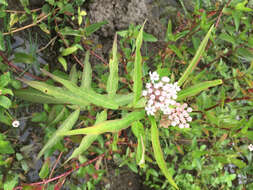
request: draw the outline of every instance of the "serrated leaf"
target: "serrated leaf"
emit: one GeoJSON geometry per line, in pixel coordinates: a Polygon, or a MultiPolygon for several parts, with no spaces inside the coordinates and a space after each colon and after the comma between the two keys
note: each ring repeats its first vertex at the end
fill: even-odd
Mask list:
{"type": "Polygon", "coordinates": [[[142,62],[141,49],[143,38],[143,31],[145,23],[145,21],[139,32],[136,41],[136,48],[135,57],[134,66],[133,83],[134,81],[133,88],[134,97],[133,101],[133,105],[135,105],[140,98],[141,97],[142,89],[142,62]]]}
{"type": "Polygon", "coordinates": [[[60,134],[68,131],[73,127],[77,120],[79,116],[80,110],[78,109],[69,115],[68,117],[61,125],[48,141],[41,151],[39,153],[37,157],[38,160],[45,152],[47,150],[52,147],[57,143],[63,138],[60,134]]]}
{"type": "Polygon", "coordinates": [[[214,27],[214,25],[212,25],[205,37],[201,43],[195,55],[191,61],[189,65],[183,74],[180,78],[178,82],[178,85],[181,86],[187,79],[194,69],[198,63],[204,51],[212,31],[214,27]]]}
{"type": "Polygon", "coordinates": [[[89,134],[102,134],[108,132],[110,132],[115,133],[127,128],[135,121],[137,121],[143,118],[145,114],[145,112],[143,111],[136,111],[130,113],[121,119],[110,120],[102,122],[91,127],[84,128],[82,129],[78,129],[70,131],[63,133],[60,134],[63,135],[70,135],[89,134]]]}
{"type": "Polygon", "coordinates": [[[178,96],[177,101],[179,101],[183,100],[188,97],[194,96],[201,92],[202,91],[208,89],[208,88],[216,86],[222,84],[222,80],[218,79],[219,80],[207,81],[203,82],[190,87],[186,89],[182,90],[178,93],[178,96]]]}
{"type": "Polygon", "coordinates": [[[88,89],[91,88],[92,75],[92,71],[91,66],[89,61],[89,57],[90,53],[91,52],[87,51],[85,56],[84,65],[82,77],[81,88],[86,89],[84,88],[88,89]]]}
{"type": "Polygon", "coordinates": [[[111,60],[110,58],[109,65],[109,76],[107,82],[107,88],[106,88],[108,95],[109,98],[113,98],[115,95],[118,88],[118,79],[119,81],[118,72],[118,66],[117,49],[117,35],[115,35],[113,45],[112,52],[113,56],[111,60]]]}
{"type": "Polygon", "coordinates": [[[91,103],[105,108],[116,109],[118,108],[118,105],[112,100],[105,97],[101,95],[96,93],[90,89],[82,89],[77,86],[73,84],[69,81],[56,76],[44,70],[42,70],[42,72],[50,77],[54,80],[60,83],[65,87],[75,96],[75,95],[80,97],[84,100],[91,103]]]}
{"type": "Polygon", "coordinates": [[[151,137],[152,145],[154,152],[154,156],[160,169],[171,185],[177,189],[179,189],[177,185],[174,181],[172,177],[167,168],[166,163],[163,157],[163,153],[160,145],[159,138],[159,134],[155,119],[154,117],[149,117],[149,118],[151,122],[151,137]]]}

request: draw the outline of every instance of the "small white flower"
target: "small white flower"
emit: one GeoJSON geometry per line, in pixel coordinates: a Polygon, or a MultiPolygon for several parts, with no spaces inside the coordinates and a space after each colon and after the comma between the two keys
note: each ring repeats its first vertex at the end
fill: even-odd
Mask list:
{"type": "Polygon", "coordinates": [[[171,80],[167,77],[162,77],[162,79],[161,80],[166,83],[167,83],[171,80]]]}
{"type": "Polygon", "coordinates": [[[160,96],[159,99],[162,103],[165,99],[165,97],[164,96],[160,96]]]}
{"type": "Polygon", "coordinates": [[[190,108],[187,108],[187,112],[192,112],[192,108],[188,107],[190,108]]]}
{"type": "Polygon", "coordinates": [[[148,92],[145,90],[143,90],[142,93],[143,96],[147,96],[148,92]]]}
{"type": "Polygon", "coordinates": [[[151,86],[151,83],[147,83],[146,86],[146,88],[149,88],[147,89],[151,88],[152,84],[151,86]]]}
{"type": "Polygon", "coordinates": [[[18,120],[14,120],[12,123],[12,126],[16,128],[17,127],[19,127],[20,123],[18,120]]]}
{"type": "Polygon", "coordinates": [[[248,147],[249,150],[252,151],[253,151],[253,144],[250,144],[248,147]]]}
{"type": "Polygon", "coordinates": [[[150,94],[150,99],[153,100],[155,100],[155,95],[153,93],[151,96],[150,94]]]}
{"type": "Polygon", "coordinates": [[[161,94],[162,93],[158,90],[156,90],[155,92],[155,96],[156,94],[157,96],[161,94]]]}
{"type": "Polygon", "coordinates": [[[159,76],[157,72],[156,71],[152,73],[150,72],[149,71],[150,78],[152,82],[157,81],[159,80],[159,76]]]}

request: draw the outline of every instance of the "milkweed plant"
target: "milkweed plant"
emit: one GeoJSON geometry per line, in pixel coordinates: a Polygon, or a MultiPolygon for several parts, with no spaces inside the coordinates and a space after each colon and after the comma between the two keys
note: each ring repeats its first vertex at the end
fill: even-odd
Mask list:
{"type": "Polygon", "coordinates": [[[143,38],[143,33],[144,23],[136,39],[135,56],[132,80],[132,93],[124,94],[117,94],[119,79],[117,49],[117,37],[115,34],[112,51],[112,57],[109,62],[109,75],[106,86],[106,94],[100,94],[91,88],[92,74],[91,66],[89,62],[89,53],[87,50],[84,62],[84,69],[82,75],[81,81],[78,81],[77,72],[75,66],[71,70],[71,75],[68,80],[62,78],[52,74],[45,70],[41,71],[46,75],[62,85],[62,87],[56,87],[45,82],[31,81],[24,79],[19,79],[33,88],[14,91],[16,95],[22,98],[30,101],[44,103],[65,104],[69,106],[73,111],[47,142],[38,155],[39,159],[43,154],[66,136],[85,134],[80,144],[66,161],[79,156],[97,139],[99,135],[106,133],[116,133],[131,126],[132,131],[137,139],[138,145],[136,151],[136,163],[141,166],[145,163],[145,142],[144,126],[148,127],[146,119],[147,117],[150,124],[150,133],[153,151],[153,155],[157,164],[168,181],[174,188],[178,189],[177,185],[174,181],[172,176],[167,168],[168,164],[163,157],[163,152],[159,140],[159,128],[156,126],[162,126],[166,128],[177,127],[181,130],[191,130],[186,128],[190,128],[192,119],[191,114],[193,110],[184,100],[189,97],[195,96],[202,91],[214,86],[222,84],[222,80],[204,81],[193,86],[182,88],[189,77],[192,73],[203,53],[214,27],[212,26],[201,43],[195,55],[177,82],[172,81],[166,76],[161,76],[155,71],[149,71],[150,82],[143,84],[143,77],[141,49],[143,38]],[[92,126],[72,130],[80,115],[80,111],[85,110],[91,106],[96,106],[105,110],[97,114],[96,123],[92,126]],[[122,111],[121,119],[107,120],[107,114],[108,110],[115,110],[122,111]],[[163,125],[158,124],[161,117],[166,121],[163,125]]]}

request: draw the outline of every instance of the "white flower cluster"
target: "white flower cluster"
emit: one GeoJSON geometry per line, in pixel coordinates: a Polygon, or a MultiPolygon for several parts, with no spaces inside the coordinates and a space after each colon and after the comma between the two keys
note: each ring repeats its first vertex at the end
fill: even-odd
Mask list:
{"type": "Polygon", "coordinates": [[[145,109],[148,115],[155,115],[155,114],[158,110],[162,111],[164,115],[168,115],[168,119],[170,120],[170,124],[173,126],[178,126],[181,128],[189,128],[189,124],[186,122],[189,122],[193,119],[190,117],[188,112],[190,112],[193,110],[191,108],[187,108],[187,104],[180,105],[182,104],[176,102],[177,96],[177,92],[180,91],[180,87],[175,83],[169,83],[170,81],[171,80],[167,77],[162,77],[161,80],[157,72],[152,72],[154,73],[149,72],[151,83],[147,83],[146,86],[146,90],[143,91],[142,95],[147,98],[148,101],[146,106],[145,109]]]}

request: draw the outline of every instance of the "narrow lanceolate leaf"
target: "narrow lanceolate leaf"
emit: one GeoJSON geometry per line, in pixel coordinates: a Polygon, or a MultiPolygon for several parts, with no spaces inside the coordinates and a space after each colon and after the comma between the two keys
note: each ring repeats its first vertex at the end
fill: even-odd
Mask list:
{"type": "Polygon", "coordinates": [[[145,162],[145,143],[144,145],[145,139],[145,135],[144,128],[141,122],[139,121],[137,121],[133,123],[131,128],[133,132],[137,139],[138,143],[136,154],[136,161],[138,165],[142,166],[145,162]]]}
{"type": "Polygon", "coordinates": [[[135,121],[137,121],[145,117],[145,112],[143,111],[136,111],[130,113],[123,118],[121,119],[119,119],[107,121],[102,122],[98,124],[95,124],[94,126],[81,129],[74,130],[62,133],[62,135],[70,135],[89,134],[100,134],[104,133],[109,132],[115,133],[127,128],[135,121]]]}
{"type": "Polygon", "coordinates": [[[113,56],[111,60],[110,58],[109,65],[109,69],[110,71],[109,76],[107,82],[107,88],[106,88],[109,98],[110,98],[114,97],[118,88],[118,79],[119,81],[118,72],[118,67],[117,50],[117,35],[115,35],[112,51],[113,56]]]}
{"type": "Polygon", "coordinates": [[[19,77],[19,80],[38,90],[42,91],[45,94],[49,96],[52,96],[58,100],[56,101],[64,102],[68,104],[73,104],[82,106],[86,106],[89,105],[89,102],[84,100],[83,98],[77,95],[76,95],[69,91],[68,90],[53,86],[47,84],[42,82],[35,81],[31,81],[24,79],[20,79],[19,77]]]}
{"type": "Polygon", "coordinates": [[[78,46],[74,45],[72,46],[67,48],[63,50],[61,54],[63,55],[61,56],[66,56],[71,54],[77,51],[78,50],[78,46]]]}
{"type": "Polygon", "coordinates": [[[90,55],[89,51],[87,51],[85,56],[84,65],[82,77],[81,88],[84,89],[86,88],[87,89],[91,88],[92,75],[92,71],[91,66],[89,60],[89,55],[90,55]]]}
{"type": "Polygon", "coordinates": [[[69,131],[74,125],[76,122],[79,116],[80,110],[78,109],[70,115],[69,116],[62,124],[52,136],[48,141],[41,151],[39,153],[37,157],[38,160],[45,152],[47,150],[52,147],[63,138],[63,137],[58,134],[69,131]]]}
{"type": "Polygon", "coordinates": [[[141,96],[142,90],[142,64],[141,47],[143,39],[143,30],[145,22],[144,23],[141,29],[140,30],[136,40],[136,48],[135,57],[134,66],[133,83],[134,81],[133,87],[134,97],[133,101],[133,105],[135,105],[141,96]]]}
{"type": "Polygon", "coordinates": [[[103,108],[117,109],[118,107],[118,105],[110,99],[107,98],[102,95],[98,94],[90,89],[82,89],[77,86],[69,81],[56,76],[42,69],[41,69],[43,73],[47,75],[53,79],[54,80],[60,83],[70,91],[73,95],[74,96],[79,96],[84,100],[98,106],[105,107],[103,108]]]}
{"type": "Polygon", "coordinates": [[[16,90],[13,91],[15,96],[21,98],[21,99],[36,103],[54,104],[65,104],[68,102],[63,100],[58,100],[58,99],[52,96],[48,95],[45,94],[40,91],[30,88],[26,89],[22,89],[16,90]]]}
{"type": "Polygon", "coordinates": [[[177,189],[179,189],[177,185],[174,181],[172,177],[167,168],[166,163],[163,157],[163,153],[160,145],[159,138],[159,134],[155,119],[154,117],[150,117],[151,125],[151,135],[152,145],[154,152],[154,156],[158,165],[162,172],[168,180],[171,185],[177,189]]]}
{"type": "Polygon", "coordinates": [[[207,81],[200,83],[183,90],[178,93],[178,96],[177,101],[179,101],[183,100],[188,97],[194,96],[201,92],[202,91],[208,89],[208,88],[216,86],[222,84],[222,80],[218,79],[220,80],[207,81]]]}
{"type": "MultiPolygon", "coordinates": [[[[82,140],[78,148],[76,148],[72,154],[65,163],[72,159],[73,158],[78,157],[80,155],[89,148],[92,143],[96,140],[99,135],[95,134],[89,134],[82,138],[82,140]]],[[[106,120],[107,118],[107,112],[105,111],[100,112],[102,113],[97,114],[97,118],[95,124],[98,124],[106,120]]]]}
{"type": "Polygon", "coordinates": [[[212,31],[214,27],[214,25],[212,25],[205,37],[201,43],[195,55],[191,61],[189,65],[179,80],[178,83],[179,86],[183,85],[183,84],[187,79],[194,69],[198,63],[204,51],[210,36],[212,31]]]}
{"type": "Polygon", "coordinates": [[[128,93],[130,94],[115,94],[117,95],[113,98],[113,102],[114,100],[116,104],[120,106],[124,106],[130,104],[133,100],[133,93],[128,93]]]}
{"type": "Polygon", "coordinates": [[[78,76],[76,68],[76,65],[73,65],[70,71],[69,78],[69,79],[73,84],[77,84],[78,80],[78,76]]]}

